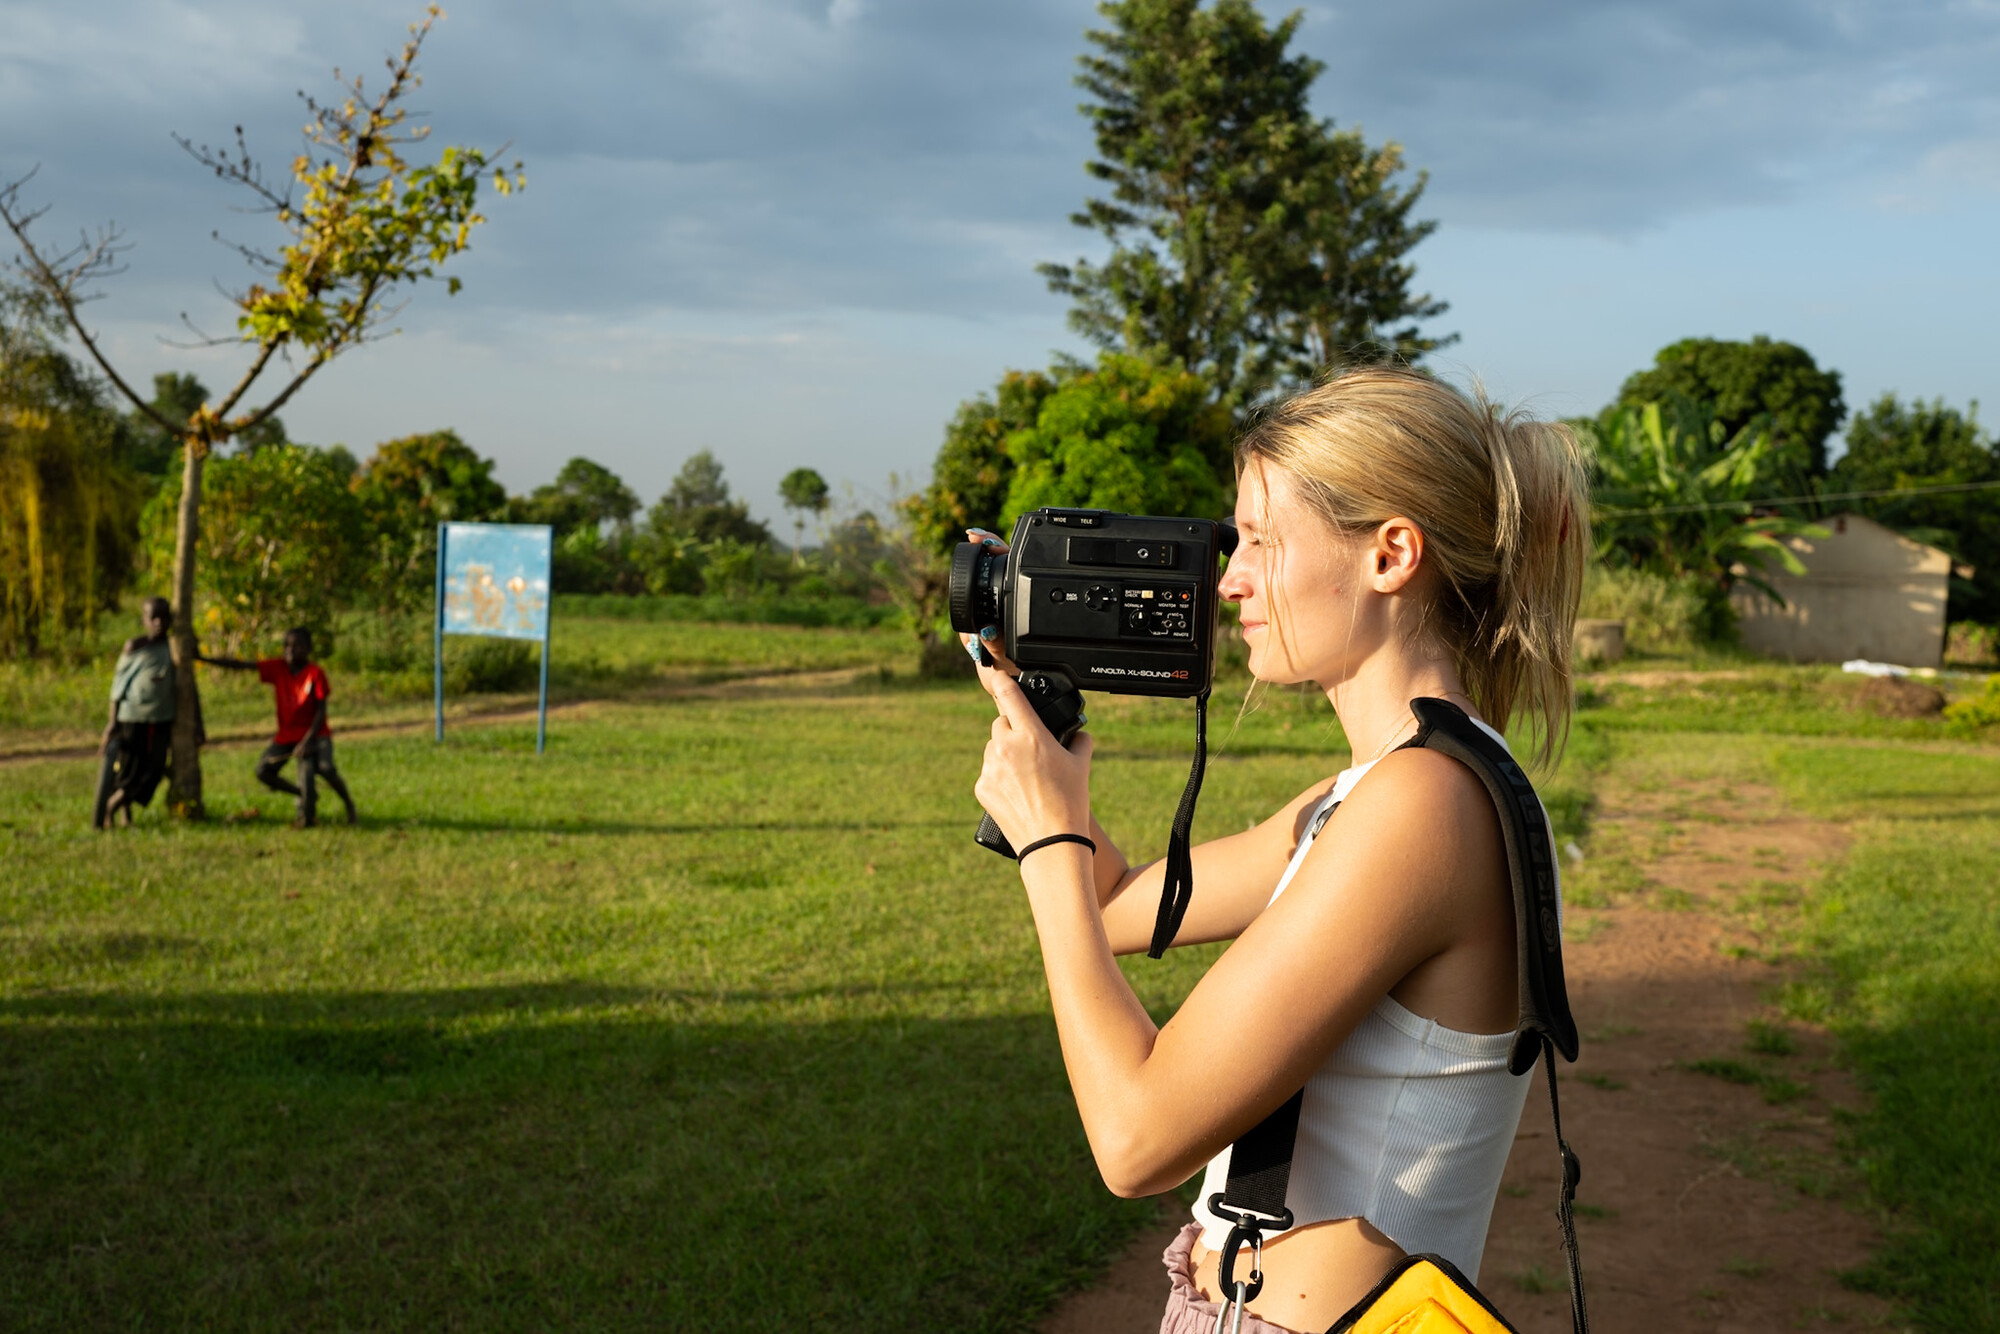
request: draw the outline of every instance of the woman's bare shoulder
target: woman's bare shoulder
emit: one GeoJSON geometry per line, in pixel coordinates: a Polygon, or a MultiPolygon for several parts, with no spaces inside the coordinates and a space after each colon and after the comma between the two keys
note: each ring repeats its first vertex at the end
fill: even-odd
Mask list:
{"type": "Polygon", "coordinates": [[[1491,801],[1482,782],[1464,763],[1429,748],[1407,747],[1394,750],[1374,765],[1355,786],[1348,799],[1351,803],[1362,799],[1365,792],[1369,801],[1422,801],[1438,803],[1487,805],[1491,801]]]}
{"type": "MultiPolygon", "coordinates": [[[[1498,865],[1503,843],[1490,796],[1479,778],[1462,763],[1435,751],[1415,748],[1394,751],[1373,766],[1348,794],[1335,818],[1343,863],[1365,863],[1378,854],[1410,869],[1498,865]]],[[[1440,884],[1462,880],[1464,876],[1427,876],[1432,883],[1440,884]]]]}

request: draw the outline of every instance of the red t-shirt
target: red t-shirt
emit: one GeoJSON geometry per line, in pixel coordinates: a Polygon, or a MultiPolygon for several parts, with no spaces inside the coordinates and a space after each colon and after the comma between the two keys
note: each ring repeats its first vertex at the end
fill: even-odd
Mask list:
{"type": "MultiPolygon", "coordinates": [[[[260,680],[274,687],[278,728],[272,745],[294,745],[303,739],[319,702],[329,698],[330,688],[326,675],[318,664],[310,663],[294,674],[281,657],[259,660],[258,669],[260,680]]],[[[331,727],[322,725],[317,735],[330,735],[331,727]]]]}

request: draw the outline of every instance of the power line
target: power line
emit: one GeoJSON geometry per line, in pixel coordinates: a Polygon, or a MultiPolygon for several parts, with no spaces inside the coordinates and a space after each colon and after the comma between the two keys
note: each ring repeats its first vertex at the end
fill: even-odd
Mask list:
{"type": "Polygon", "coordinates": [[[1690,513],[1727,509],[1753,509],[1758,507],[1793,505],[1810,503],[1970,492],[2000,488],[2000,480],[1982,482],[1939,485],[1745,500],[1723,501],[1640,508],[1600,508],[1595,511],[1597,517],[1607,518],[1690,513]]]}

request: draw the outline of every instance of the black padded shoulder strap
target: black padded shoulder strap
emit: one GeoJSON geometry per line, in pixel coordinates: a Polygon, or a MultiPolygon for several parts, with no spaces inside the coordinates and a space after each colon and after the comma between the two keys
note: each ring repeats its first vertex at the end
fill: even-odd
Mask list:
{"type": "MultiPolygon", "coordinates": [[[[1509,1064],[1513,1075],[1523,1075],[1545,1058],[1552,1118],[1563,1165],[1558,1211],[1569,1274],[1574,1334],[1587,1334],[1588,1327],[1573,1219],[1574,1196],[1581,1165],[1562,1135],[1556,1088],[1555,1053],[1573,1062],[1579,1051],[1578,1033],[1567,1000],[1561,954],[1559,887],[1546,814],[1527,777],[1508,751],[1453,704],[1441,699],[1421,698],[1410,701],[1420,730],[1403,748],[1433,749],[1465,764],[1486,786],[1501,827],[1515,911],[1520,1012],[1509,1064]]],[[[1229,1245],[1271,1229],[1271,1219],[1291,1223],[1285,1200],[1302,1097],[1301,1091],[1234,1144],[1226,1189],[1210,1201],[1211,1209],[1236,1223],[1229,1245]]]]}
{"type": "Polygon", "coordinates": [[[1441,699],[1419,698],[1410,702],[1420,730],[1405,748],[1428,748],[1460,761],[1479,778],[1491,797],[1501,826],[1513,895],[1517,933],[1519,1015],[1510,1068],[1516,1076],[1532,1069],[1541,1052],[1541,1039],[1546,1038],[1567,1060],[1574,1061],[1580,1051],[1577,1031],[1567,1000],[1562,962],[1558,880],[1545,812],[1526,775],[1508,751],[1453,704],[1441,699]]]}

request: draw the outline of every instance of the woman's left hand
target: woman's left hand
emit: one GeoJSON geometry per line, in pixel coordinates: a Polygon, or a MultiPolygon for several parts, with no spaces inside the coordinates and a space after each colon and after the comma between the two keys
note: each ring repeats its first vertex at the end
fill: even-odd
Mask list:
{"type": "Polygon", "coordinates": [[[1090,834],[1089,770],[1094,741],[1088,733],[1079,732],[1066,750],[1042,722],[1017,682],[1003,670],[981,667],[977,674],[1000,712],[994,724],[974,794],[1016,849],[1058,833],[1090,834]]]}

